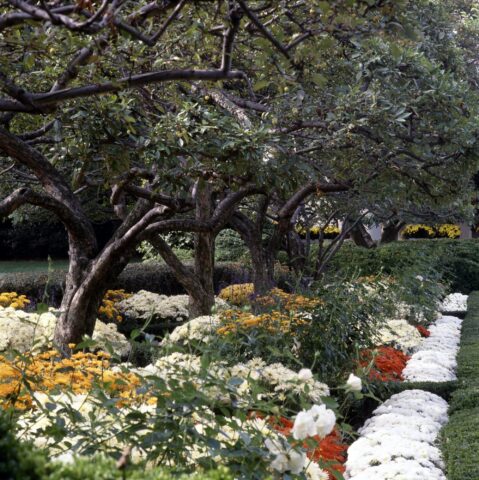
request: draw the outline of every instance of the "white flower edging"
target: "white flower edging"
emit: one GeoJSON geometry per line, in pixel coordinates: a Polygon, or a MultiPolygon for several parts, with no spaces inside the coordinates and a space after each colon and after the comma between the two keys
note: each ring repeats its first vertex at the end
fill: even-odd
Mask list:
{"type": "Polygon", "coordinates": [[[435,323],[429,328],[430,336],[425,339],[407,363],[402,375],[406,381],[421,382],[442,382],[455,380],[456,376],[455,372],[457,364],[456,358],[460,341],[462,320],[456,317],[450,316],[440,316],[435,323]]]}
{"type": "Polygon", "coordinates": [[[442,303],[440,307],[441,312],[446,313],[452,313],[467,312],[467,302],[468,296],[460,293],[453,293],[446,296],[442,303]]]}
{"type": "MultiPolygon", "coordinates": [[[[437,437],[441,428],[447,421],[448,403],[439,396],[420,390],[407,390],[392,397],[374,411],[374,414],[359,431],[361,437],[349,447],[345,478],[354,480],[446,480],[441,453],[436,444],[437,437]]],[[[460,341],[462,320],[456,317],[444,315],[439,317],[430,330],[431,335],[423,341],[418,350],[410,359],[402,373],[406,381],[421,381],[442,382],[456,379],[455,371],[457,364],[456,358],[460,341]]],[[[462,312],[467,310],[467,296],[460,294],[450,294],[441,305],[442,312],[462,312]]]]}
{"type": "Polygon", "coordinates": [[[345,478],[353,480],[446,480],[440,451],[435,444],[439,431],[447,421],[448,403],[439,396],[420,390],[408,390],[393,396],[374,411],[374,416],[358,431],[362,436],[349,447],[345,478]]]}

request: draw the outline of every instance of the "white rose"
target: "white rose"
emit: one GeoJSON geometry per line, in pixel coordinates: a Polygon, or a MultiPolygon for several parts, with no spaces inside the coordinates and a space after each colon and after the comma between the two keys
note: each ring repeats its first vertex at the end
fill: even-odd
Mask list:
{"type": "Polygon", "coordinates": [[[315,434],[323,438],[330,434],[334,428],[336,421],[335,413],[331,410],[326,408],[325,405],[314,405],[309,411],[314,420],[315,424],[316,432],[315,434]]]}
{"type": "Polygon", "coordinates": [[[302,440],[308,437],[316,435],[316,430],[315,419],[310,411],[302,411],[297,414],[292,430],[293,436],[296,440],[302,440]]]}
{"type": "Polygon", "coordinates": [[[298,373],[298,379],[303,382],[306,382],[312,379],[313,379],[313,375],[310,369],[301,369],[298,373]]]}
{"type": "Polygon", "coordinates": [[[304,468],[307,460],[306,454],[303,452],[298,452],[292,449],[289,453],[289,460],[288,469],[291,473],[295,474],[299,474],[304,468]]]}
{"type": "Polygon", "coordinates": [[[348,379],[346,383],[347,387],[352,391],[359,392],[362,390],[362,382],[360,378],[351,373],[348,378],[348,379]]]}

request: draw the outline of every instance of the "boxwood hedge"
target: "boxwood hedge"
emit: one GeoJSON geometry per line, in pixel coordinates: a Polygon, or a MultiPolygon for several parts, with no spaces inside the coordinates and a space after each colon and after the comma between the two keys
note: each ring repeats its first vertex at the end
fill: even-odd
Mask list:
{"type": "Polygon", "coordinates": [[[442,449],[446,465],[447,476],[449,480],[479,480],[479,459],[478,455],[479,447],[479,292],[473,292],[468,298],[468,312],[463,323],[460,350],[458,354],[458,369],[457,373],[459,387],[452,395],[449,412],[450,416],[449,421],[442,432],[442,449]]]}

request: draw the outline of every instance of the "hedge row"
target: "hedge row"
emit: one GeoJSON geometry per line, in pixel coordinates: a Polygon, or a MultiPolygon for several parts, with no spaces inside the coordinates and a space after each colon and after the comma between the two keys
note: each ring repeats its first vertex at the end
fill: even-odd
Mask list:
{"type": "MultiPolygon", "coordinates": [[[[183,288],[176,279],[170,269],[166,265],[158,263],[133,263],[128,265],[118,278],[112,281],[108,288],[123,289],[129,292],[135,292],[143,289],[164,295],[173,295],[185,293],[183,288]]],[[[26,295],[35,301],[42,301],[49,304],[59,306],[64,290],[66,271],[62,270],[55,270],[49,274],[41,272],[26,272],[5,274],[0,276],[0,291],[15,291],[26,295]]],[[[230,284],[248,282],[252,276],[250,270],[240,263],[218,263],[215,268],[214,277],[216,292],[230,284]]],[[[280,283],[284,283],[284,279],[280,279],[280,283]]]]}
{"type": "Polygon", "coordinates": [[[191,474],[179,474],[163,467],[144,471],[143,467],[135,466],[128,467],[123,471],[118,470],[114,459],[101,456],[78,458],[72,463],[49,462],[46,453],[35,448],[30,443],[20,442],[14,435],[11,422],[5,413],[0,412],[0,479],[7,480],[140,480],[233,480],[233,476],[223,467],[216,470],[191,474]]]}
{"type": "Polygon", "coordinates": [[[442,449],[446,465],[447,476],[449,480],[479,480],[479,459],[478,455],[479,447],[479,292],[473,292],[468,298],[468,312],[463,323],[460,350],[458,354],[458,389],[452,394],[449,411],[450,416],[449,421],[442,433],[442,449]]]}
{"type": "Polygon", "coordinates": [[[475,290],[479,290],[479,239],[463,240],[435,239],[437,240],[414,240],[395,242],[372,249],[366,249],[349,244],[343,246],[333,259],[330,268],[336,271],[361,275],[373,275],[381,273],[390,274],[408,270],[415,266],[417,270],[427,271],[428,268],[433,268],[438,271],[446,282],[450,284],[450,291],[467,294],[475,290]]]}

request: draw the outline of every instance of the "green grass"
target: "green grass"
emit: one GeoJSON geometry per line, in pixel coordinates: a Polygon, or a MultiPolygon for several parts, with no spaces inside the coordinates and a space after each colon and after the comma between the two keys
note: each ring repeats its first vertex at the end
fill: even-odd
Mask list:
{"type": "MultiPolygon", "coordinates": [[[[8,273],[25,272],[48,272],[48,260],[34,261],[26,261],[22,260],[20,261],[0,261],[0,275],[8,273]]],[[[51,263],[53,270],[66,270],[68,267],[68,260],[53,260],[51,263]]]]}
{"type": "Polygon", "coordinates": [[[479,292],[474,292],[469,296],[468,305],[468,312],[463,323],[460,350],[458,354],[458,389],[452,394],[449,411],[450,416],[449,421],[442,432],[442,449],[445,461],[448,480],[479,480],[479,474],[479,336],[479,292]]]}

